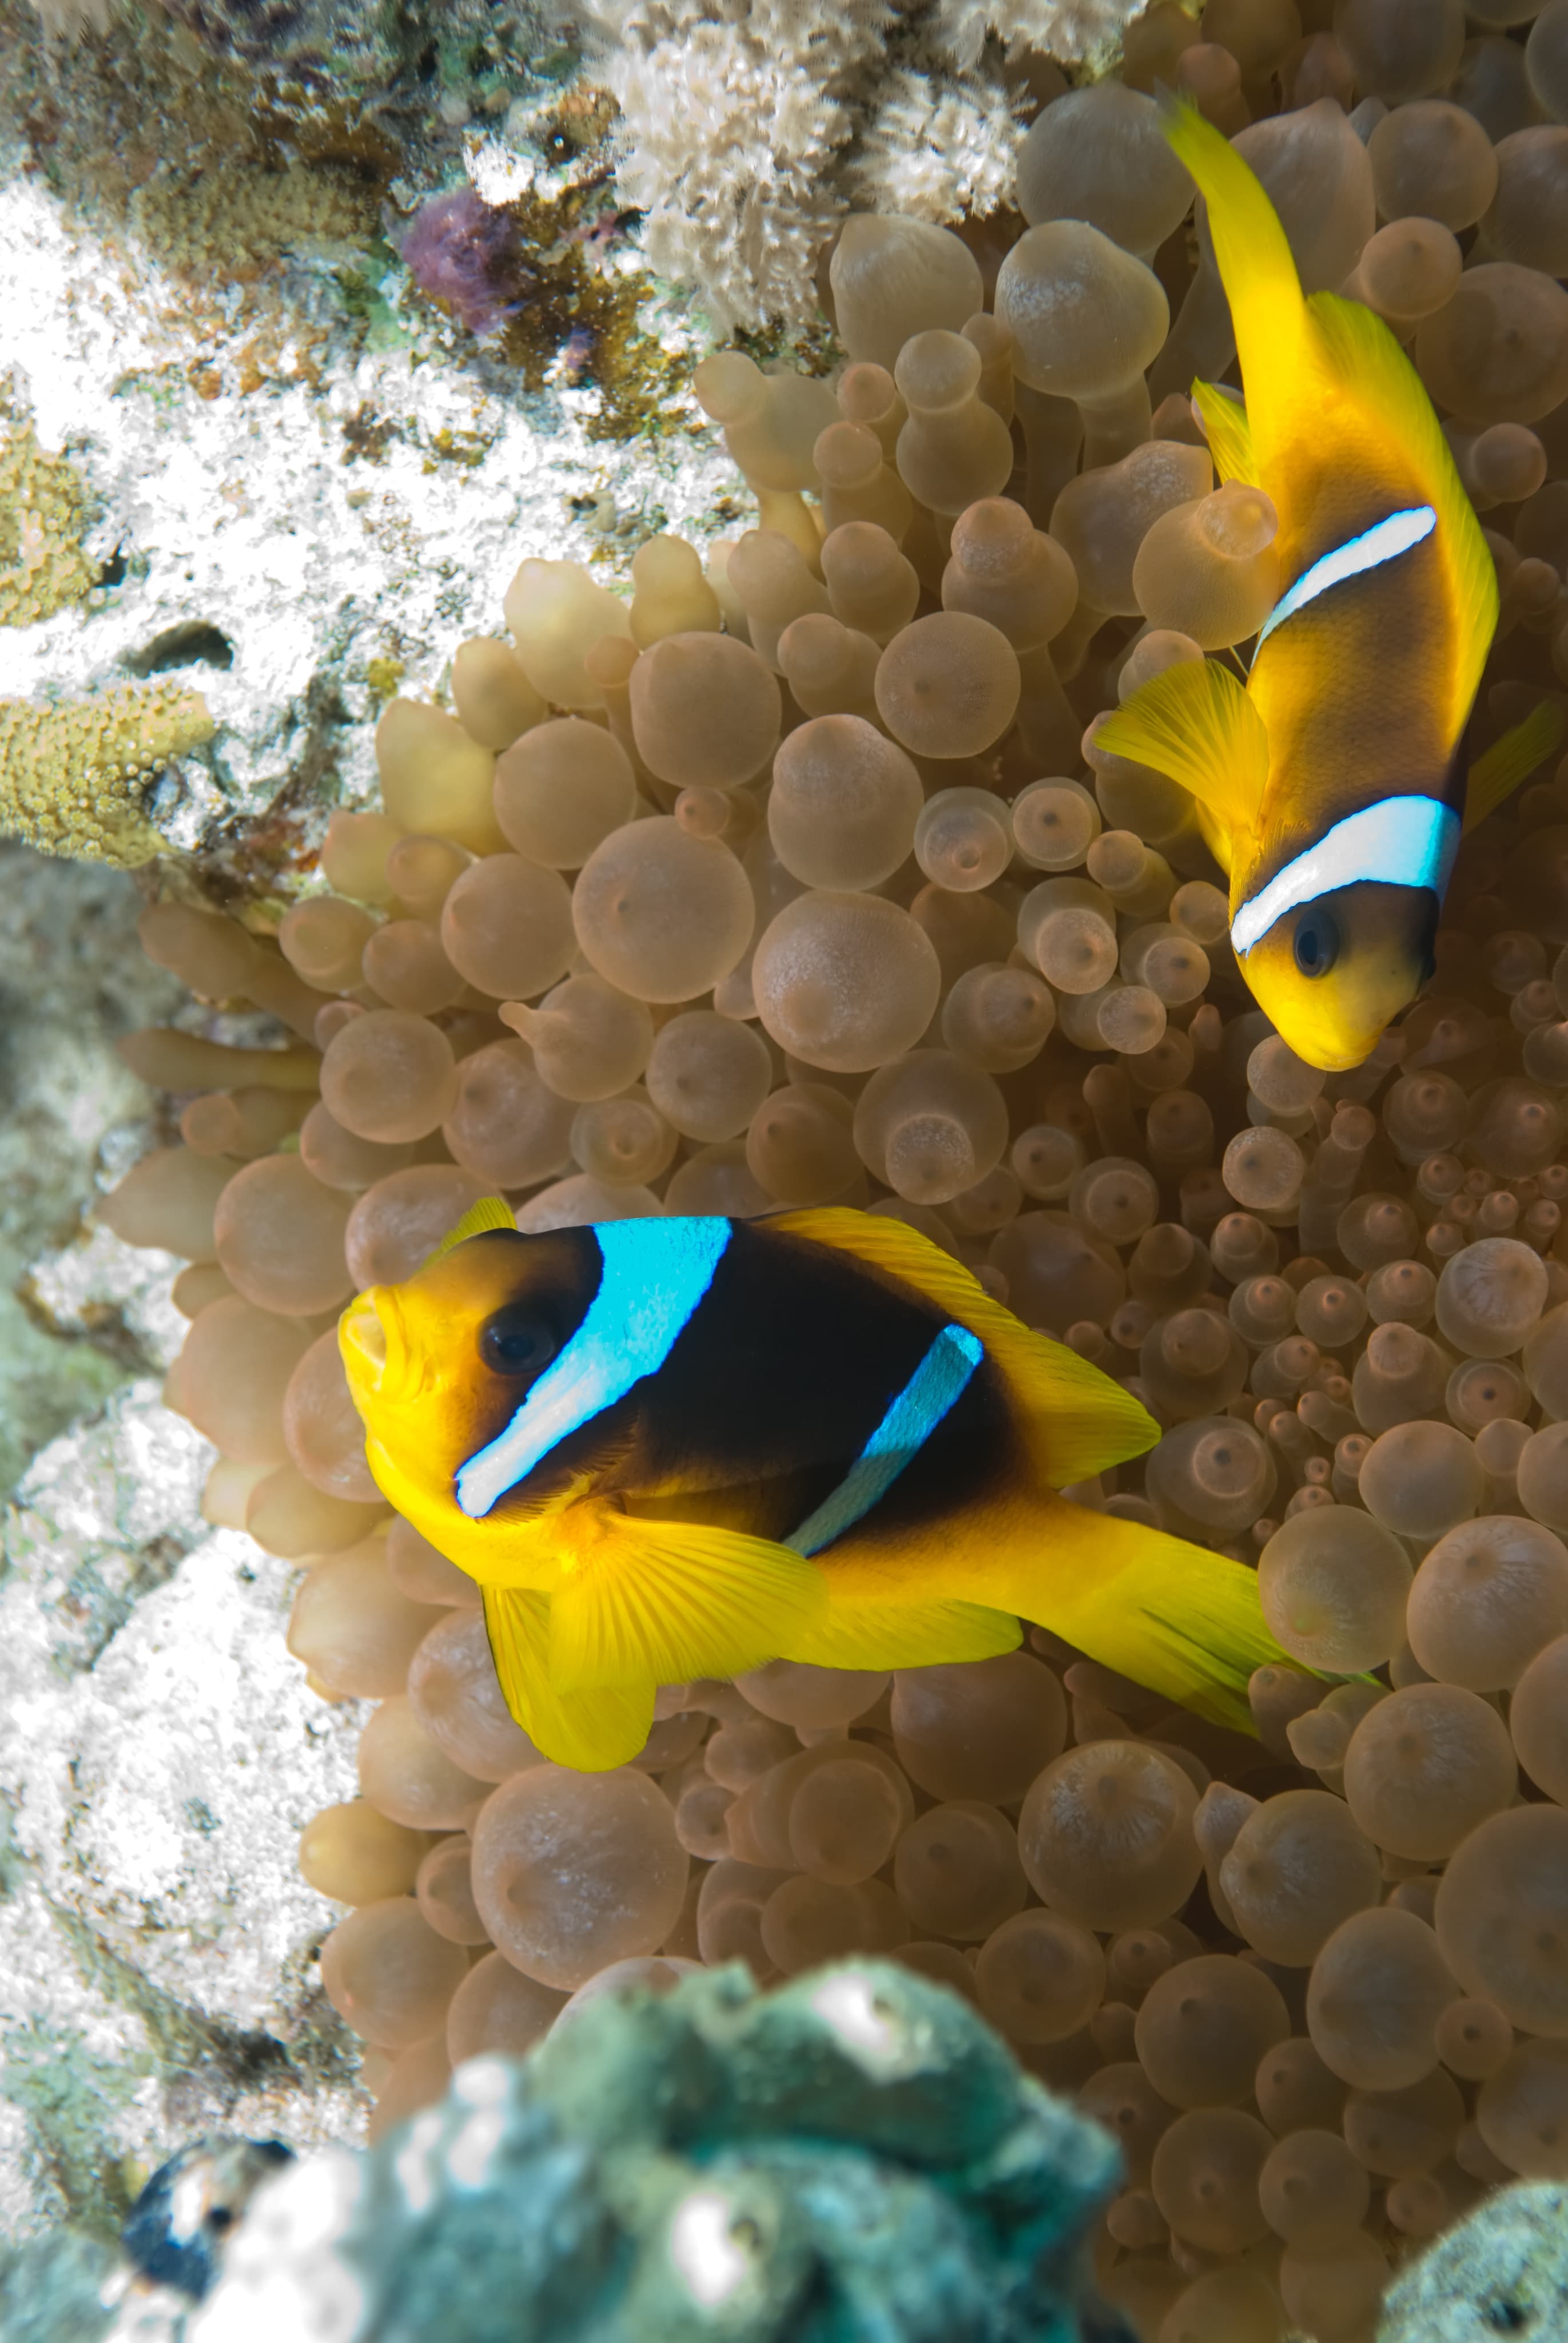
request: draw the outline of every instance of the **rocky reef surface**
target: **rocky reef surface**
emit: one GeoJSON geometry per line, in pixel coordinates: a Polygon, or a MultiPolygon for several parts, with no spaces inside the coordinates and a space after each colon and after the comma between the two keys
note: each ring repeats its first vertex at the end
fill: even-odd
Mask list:
{"type": "Polygon", "coordinates": [[[281,1642],[290,1573],[235,1532],[212,1533],[198,1512],[207,1447],[159,1404],[161,1372],[180,1337],[166,1290],[176,1264],[83,1229],[96,1188],[146,1144],[151,1096],[112,1052],[113,1034],[176,1008],[176,988],[135,952],[136,894],[126,876],[0,844],[0,1454],[9,1488],[0,1568],[0,2227],[14,2237],[65,2217],[112,2236],[146,2172],[195,2131],[216,2123],[303,2143],[354,2136],[361,2118],[353,2054],[318,1994],[312,1949],[332,1912],[298,1877],[296,1837],[309,1815],[352,1783],[356,1714],[312,1696],[281,1642]]]}
{"type": "MultiPolygon", "coordinates": [[[[507,188],[541,181],[539,220],[558,214],[553,273],[503,348],[424,297],[387,238],[456,159],[480,67],[470,46],[457,102],[462,9],[439,11],[444,46],[395,145],[340,75],[293,94],[337,160],[287,163],[236,106],[251,85],[286,103],[264,57],[225,52],[215,10],[194,31],[132,7],[96,30],[0,0],[0,706],[47,719],[110,692],[200,691],[213,738],[168,761],[148,810],[200,885],[226,896],[289,890],[331,808],[374,788],[369,720],[396,689],[434,687],[455,640],[492,625],[507,578],[528,553],[587,552],[615,568],[659,528],[715,528],[734,476],[685,390],[696,330],[623,243],[583,266],[584,235],[601,218],[603,169],[548,132],[554,82],[518,65],[507,188]]],[[[92,1202],[163,1131],[149,1092],[112,1051],[120,1031],[182,1019],[180,989],[136,948],[137,892],[125,873],[0,841],[0,1490],[10,1495],[0,1573],[0,2229],[17,2237],[66,2217],[108,2237],[151,2167],[209,2126],[307,2143],[357,2136],[357,2049],[318,1995],[314,1948],[334,1914],[298,1877],[297,1834],[313,1812],[352,1791],[360,1707],[320,1702],[282,1645],[292,1573],[198,1513],[210,1449],[159,1405],[160,1381],[184,1330],[166,1296],[177,1263],[91,1228],[92,1202]]],[[[17,741],[0,737],[0,829],[34,826],[17,741]]],[[[399,58],[361,60],[377,103],[399,58]]]]}

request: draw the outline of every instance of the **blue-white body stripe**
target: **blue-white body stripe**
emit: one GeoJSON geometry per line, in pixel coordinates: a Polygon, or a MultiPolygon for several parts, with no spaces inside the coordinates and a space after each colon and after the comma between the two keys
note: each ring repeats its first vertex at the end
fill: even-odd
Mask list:
{"type": "Polygon", "coordinates": [[[599,1286],[578,1330],[537,1381],[502,1433],[464,1463],[455,1480],[457,1504],[468,1518],[481,1518],[565,1438],[624,1397],[636,1383],[660,1368],[706,1293],[730,1240],[730,1223],[722,1218],[641,1218],[595,1225],[603,1265],[599,1286]]]}
{"type": "Polygon", "coordinates": [[[1294,613],[1334,586],[1384,563],[1421,543],[1436,528],[1436,512],[1428,505],[1393,513],[1352,538],[1320,557],[1282,595],[1260,630],[1253,658],[1271,633],[1294,613]]]}
{"type": "Polygon", "coordinates": [[[923,1447],[966,1390],[983,1356],[983,1344],[970,1330],[950,1323],[935,1337],[911,1377],[891,1403],[844,1479],[782,1544],[809,1558],[852,1527],[878,1503],[923,1447]]]}
{"type": "Polygon", "coordinates": [[[1460,819],[1452,809],[1425,795],[1401,795],[1385,799],[1341,820],[1319,840],[1290,862],[1239,909],[1231,927],[1231,942],[1238,954],[1248,952],[1283,914],[1336,889],[1362,881],[1432,888],[1441,900],[1453,865],[1461,833],[1460,819]]]}

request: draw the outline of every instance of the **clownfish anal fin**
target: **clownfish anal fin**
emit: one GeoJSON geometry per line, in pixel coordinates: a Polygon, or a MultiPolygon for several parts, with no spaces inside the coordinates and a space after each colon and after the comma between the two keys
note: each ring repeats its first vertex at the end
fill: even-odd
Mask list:
{"type": "Polygon", "coordinates": [[[499,1684],[511,1715],[542,1753],[556,1763],[585,1771],[608,1770],[633,1759],[644,1746],[653,1722],[654,1682],[563,1694],[553,1685],[549,1676],[550,1604],[542,1593],[488,1585],[482,1590],[486,1624],[499,1684]]]}
{"type": "Polygon", "coordinates": [[[1215,468],[1221,484],[1238,480],[1250,484],[1256,480],[1251,429],[1245,405],[1217,385],[1195,379],[1191,394],[1208,442],[1215,468]]]}
{"type": "Polygon", "coordinates": [[[1421,378],[1383,320],[1360,302],[1318,291],[1306,302],[1322,359],[1338,394],[1372,417],[1414,474],[1436,514],[1435,541],[1447,573],[1458,655],[1446,683],[1452,695],[1451,719],[1454,738],[1467,719],[1499,617],[1495,564],[1421,378]]]}
{"type": "Polygon", "coordinates": [[[1543,700],[1525,719],[1507,731],[1469,769],[1463,827],[1467,834],[1493,811],[1545,759],[1554,753],[1564,737],[1565,725],[1562,709],[1553,701],[1543,700]]]}
{"type": "Polygon", "coordinates": [[[960,1600],[936,1600],[909,1604],[834,1604],[819,1623],[796,1634],[785,1657],[812,1664],[839,1668],[874,1670],[950,1664],[996,1656],[1018,1648],[1022,1635],[1016,1614],[960,1600]]]}
{"type": "Polygon", "coordinates": [[[962,1264],[908,1225],[890,1217],[825,1206],[771,1217],[759,1225],[833,1247],[910,1285],[977,1336],[1026,1423],[1038,1477],[1052,1488],[1069,1485],[1146,1451],[1160,1436],[1153,1420],[1130,1393],[1067,1347],[1027,1328],[983,1289],[962,1264]]]}
{"type": "Polygon", "coordinates": [[[1186,788],[1232,840],[1248,839],[1258,829],[1268,773],[1268,737],[1261,719],[1237,677],[1211,659],[1181,661],[1150,679],[1096,727],[1095,742],[1111,752],[1162,771],[1186,788]]]}
{"type": "Polygon", "coordinates": [[[818,1566],[774,1541],[706,1524],[628,1515],[607,1504],[591,1501],[568,1509],[551,1524],[560,1571],[550,1594],[548,1666],[551,1684],[560,1692],[579,1692],[592,1687],[674,1684],[698,1676],[729,1677],[778,1656],[795,1633],[815,1620],[827,1605],[827,1584],[818,1566]]]}
{"type": "Polygon", "coordinates": [[[479,1200],[467,1210],[420,1265],[427,1268],[443,1258],[459,1244],[477,1235],[499,1230],[517,1231],[517,1222],[504,1197],[492,1195],[479,1200]]]}

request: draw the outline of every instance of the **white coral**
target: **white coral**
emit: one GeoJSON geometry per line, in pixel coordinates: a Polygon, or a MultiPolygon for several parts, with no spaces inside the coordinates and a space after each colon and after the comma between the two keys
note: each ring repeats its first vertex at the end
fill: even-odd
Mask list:
{"type": "Polygon", "coordinates": [[[107,28],[110,14],[110,0],[31,0],[46,42],[75,40],[85,28],[103,33],[107,28]]]}
{"type": "Polygon", "coordinates": [[[1148,0],[935,0],[930,23],[932,45],[961,67],[973,67],[980,60],[988,35],[1002,41],[1010,58],[1026,52],[1050,57],[1062,65],[1088,65],[1101,71],[1113,60],[1127,25],[1143,11],[1148,0]]]}
{"type": "Polygon", "coordinates": [[[646,215],[645,248],[661,272],[698,283],[719,327],[761,325],[773,316],[796,323],[811,315],[813,262],[845,205],[833,167],[858,119],[848,100],[870,74],[894,12],[881,0],[849,0],[829,11],[803,0],[719,0],[699,8],[689,0],[588,0],[587,25],[594,69],[618,101],[624,120],[621,194],[646,215]]]}
{"type": "Polygon", "coordinates": [[[1114,54],[1122,28],[1145,0],[553,0],[558,22],[576,27],[594,75],[621,106],[621,196],[646,215],[645,250],[661,273],[696,285],[719,328],[802,323],[815,314],[814,269],[837,222],[851,206],[910,213],[940,222],[990,211],[1010,199],[1024,100],[1008,83],[1001,58],[1029,52],[1100,71],[1114,54]]]}
{"type": "Polygon", "coordinates": [[[869,120],[849,161],[844,176],[855,209],[908,215],[942,225],[965,215],[981,217],[1012,200],[1017,148],[1023,136],[1028,103],[999,76],[968,75],[944,83],[927,74],[899,66],[880,85],[869,120]]]}

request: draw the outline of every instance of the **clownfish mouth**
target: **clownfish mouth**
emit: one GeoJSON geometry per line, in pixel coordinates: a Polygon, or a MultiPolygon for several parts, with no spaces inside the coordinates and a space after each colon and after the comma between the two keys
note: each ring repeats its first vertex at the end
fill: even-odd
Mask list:
{"type": "Polygon", "coordinates": [[[357,1400],[382,1394],[392,1377],[396,1344],[396,1329],[389,1329],[384,1290],[374,1287],[360,1295],[345,1310],[339,1322],[339,1345],[351,1391],[357,1400]]]}

